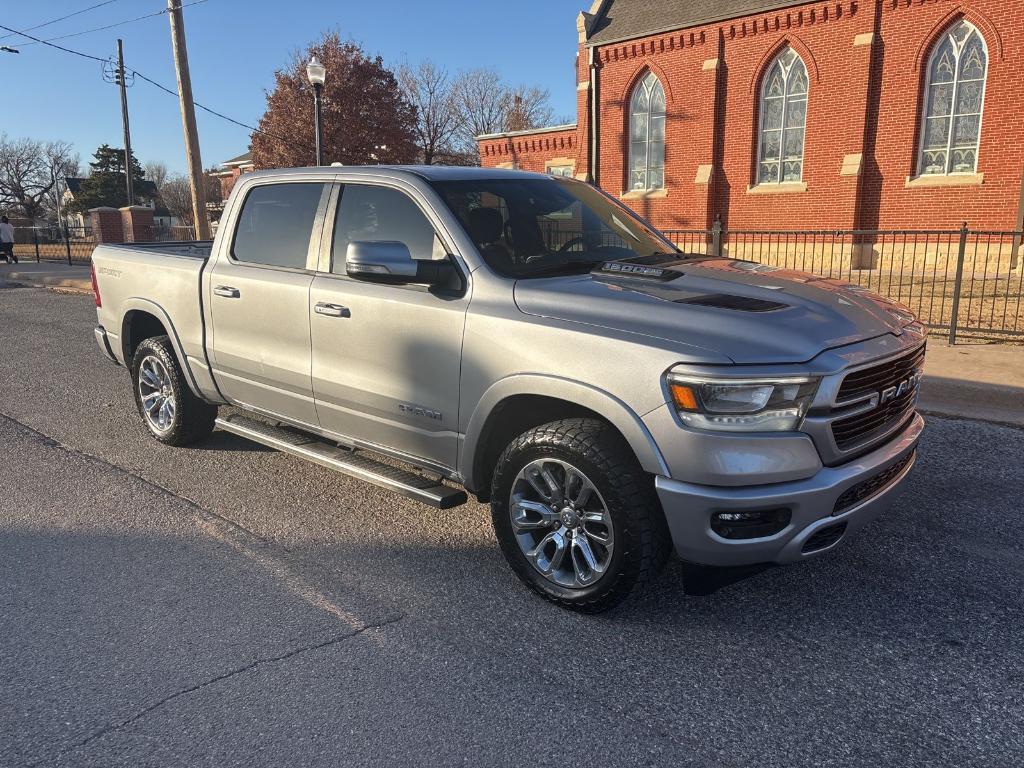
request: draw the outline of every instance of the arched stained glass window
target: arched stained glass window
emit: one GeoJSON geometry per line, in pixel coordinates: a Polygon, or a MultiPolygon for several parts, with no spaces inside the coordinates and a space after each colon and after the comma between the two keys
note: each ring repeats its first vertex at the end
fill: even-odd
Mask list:
{"type": "Polygon", "coordinates": [[[965,21],[960,21],[947,30],[937,42],[929,60],[924,97],[925,103],[919,169],[920,175],[974,174],[977,167],[988,60],[986,43],[975,26],[965,21]]]}
{"type": "Polygon", "coordinates": [[[758,183],[799,182],[802,178],[805,133],[809,84],[807,69],[799,55],[793,49],[786,47],[773,61],[763,81],[760,108],[760,129],[758,183]]]}
{"type": "Polygon", "coordinates": [[[632,96],[630,110],[630,172],[629,189],[634,190],[651,190],[664,188],[666,98],[664,88],[656,76],[650,72],[636,86],[632,96]]]}

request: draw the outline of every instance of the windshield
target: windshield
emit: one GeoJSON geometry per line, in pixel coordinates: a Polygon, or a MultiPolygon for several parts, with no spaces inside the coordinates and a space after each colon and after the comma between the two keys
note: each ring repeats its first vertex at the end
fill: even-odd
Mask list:
{"type": "Polygon", "coordinates": [[[433,186],[458,218],[490,267],[505,277],[528,278],[587,271],[600,262],[675,253],[675,249],[654,230],[590,185],[570,179],[525,177],[521,179],[486,179],[434,182],[433,186]]]}

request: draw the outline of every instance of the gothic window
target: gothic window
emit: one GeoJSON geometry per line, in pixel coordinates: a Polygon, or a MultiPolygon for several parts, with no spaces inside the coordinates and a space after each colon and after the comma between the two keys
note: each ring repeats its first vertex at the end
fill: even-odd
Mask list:
{"type": "Polygon", "coordinates": [[[965,21],[960,21],[947,30],[937,42],[929,60],[924,97],[925,103],[919,169],[921,175],[971,174],[976,173],[988,62],[986,44],[976,27],[965,21]]]}
{"type": "Polygon", "coordinates": [[[630,110],[630,143],[629,190],[655,190],[664,188],[666,98],[663,86],[655,75],[649,72],[636,86],[633,93],[630,110]]]}
{"type": "Polygon", "coordinates": [[[800,182],[802,178],[805,134],[809,83],[807,69],[799,55],[787,46],[773,61],[764,79],[761,91],[758,183],[800,182]]]}

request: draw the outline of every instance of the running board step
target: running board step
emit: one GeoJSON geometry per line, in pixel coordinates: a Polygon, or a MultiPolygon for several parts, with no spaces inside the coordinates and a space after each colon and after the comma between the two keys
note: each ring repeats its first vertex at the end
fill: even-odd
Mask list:
{"type": "Polygon", "coordinates": [[[439,509],[448,509],[466,503],[468,498],[465,491],[443,485],[440,481],[379,462],[360,452],[340,448],[303,431],[286,426],[278,426],[246,416],[232,415],[216,418],[216,427],[277,450],[290,454],[346,475],[392,491],[439,509]]]}

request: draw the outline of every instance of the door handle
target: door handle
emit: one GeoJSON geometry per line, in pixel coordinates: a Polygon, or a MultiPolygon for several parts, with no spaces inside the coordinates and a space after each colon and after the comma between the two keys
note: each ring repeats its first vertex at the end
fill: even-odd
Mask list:
{"type": "Polygon", "coordinates": [[[236,288],[228,286],[217,286],[212,290],[215,295],[227,298],[240,298],[240,291],[236,288]]]}
{"type": "Polygon", "coordinates": [[[314,311],[318,314],[329,317],[342,318],[351,318],[351,312],[348,308],[340,305],[321,302],[314,305],[314,311]]]}

